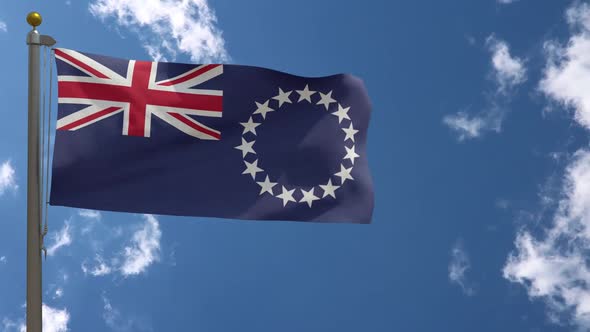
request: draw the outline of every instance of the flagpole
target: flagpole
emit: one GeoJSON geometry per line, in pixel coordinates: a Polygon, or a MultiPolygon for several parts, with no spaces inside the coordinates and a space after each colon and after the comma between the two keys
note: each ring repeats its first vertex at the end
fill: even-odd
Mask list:
{"type": "Polygon", "coordinates": [[[52,46],[56,41],[48,36],[40,35],[36,28],[42,21],[41,15],[36,12],[32,12],[27,15],[27,22],[32,26],[32,30],[27,34],[26,42],[29,47],[28,78],[28,156],[27,179],[27,279],[26,302],[26,320],[28,332],[42,332],[42,283],[41,250],[41,197],[40,174],[39,114],[40,98],[40,46],[52,46]]]}

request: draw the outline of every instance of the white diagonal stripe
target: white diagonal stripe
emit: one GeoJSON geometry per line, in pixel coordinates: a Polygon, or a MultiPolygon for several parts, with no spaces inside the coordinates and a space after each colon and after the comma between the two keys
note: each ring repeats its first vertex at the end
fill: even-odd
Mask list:
{"type": "MultiPolygon", "coordinates": [[[[58,50],[93,68],[97,71],[106,76],[110,79],[117,80],[125,80],[125,78],[120,75],[107,67],[92,59],[78,52],[72,50],[59,48],[56,50],[58,50]]],[[[94,75],[83,68],[60,56],[56,52],[55,57],[94,77],[94,75]]],[[[129,66],[132,67],[132,64],[130,60],[129,66]]]]}
{"type": "Polygon", "coordinates": [[[158,105],[154,105],[148,104],[147,106],[154,112],[168,112],[179,113],[185,115],[195,115],[200,116],[211,117],[222,118],[222,112],[217,111],[203,110],[191,109],[172,107],[158,105]]]}
{"type": "MultiPolygon", "coordinates": [[[[203,83],[222,74],[223,72],[223,65],[220,65],[203,73],[184,82],[181,82],[173,85],[176,86],[187,88],[203,83]]],[[[189,75],[196,71],[202,69],[206,65],[202,65],[188,72],[172,78],[161,81],[156,82],[156,84],[161,85],[168,82],[173,81],[178,79],[189,75]]]]}
{"type": "MultiPolygon", "coordinates": [[[[57,121],[57,129],[59,129],[81,119],[101,111],[109,107],[113,107],[114,105],[103,106],[99,105],[92,105],[85,108],[62,118],[57,121]]],[[[106,118],[124,111],[125,107],[124,105],[118,110],[87,122],[69,130],[76,130],[106,118]]]]}
{"type": "MultiPolygon", "coordinates": [[[[202,132],[195,129],[189,126],[177,119],[172,116],[167,112],[163,112],[155,107],[151,109],[151,113],[157,116],[164,121],[168,123],[177,129],[189,135],[200,139],[209,140],[219,140],[214,137],[202,132]]],[[[210,128],[195,120],[183,114],[181,114],[184,118],[197,125],[213,132],[219,134],[220,132],[210,128]]]]}

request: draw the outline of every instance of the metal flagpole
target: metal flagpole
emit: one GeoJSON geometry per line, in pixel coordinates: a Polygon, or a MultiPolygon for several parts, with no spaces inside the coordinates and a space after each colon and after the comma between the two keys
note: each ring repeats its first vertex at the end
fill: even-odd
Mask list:
{"type": "Polygon", "coordinates": [[[27,35],[26,43],[29,47],[28,117],[28,159],[27,182],[27,273],[26,314],[27,332],[42,332],[42,303],[41,248],[41,202],[39,142],[40,70],[40,46],[51,46],[55,44],[55,40],[48,36],[40,35],[36,28],[42,21],[41,15],[36,12],[30,12],[27,17],[27,21],[33,28],[27,35]]]}

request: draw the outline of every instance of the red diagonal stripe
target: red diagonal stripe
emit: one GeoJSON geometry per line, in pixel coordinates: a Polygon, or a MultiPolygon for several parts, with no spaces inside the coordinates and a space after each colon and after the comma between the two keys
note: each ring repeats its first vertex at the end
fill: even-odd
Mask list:
{"type": "Polygon", "coordinates": [[[214,132],[197,124],[190,120],[186,118],[188,117],[182,115],[178,113],[169,112],[170,115],[192,128],[198,131],[206,134],[215,138],[219,140],[221,137],[220,133],[214,132]]]}
{"type": "Polygon", "coordinates": [[[110,107],[108,108],[97,112],[75,121],[67,125],[57,128],[59,130],[69,130],[77,127],[83,124],[91,121],[103,116],[114,112],[119,110],[121,108],[119,107],[110,107]]]}
{"type": "MultiPolygon", "coordinates": [[[[132,88],[113,85],[82,82],[67,82],[63,81],[58,83],[59,98],[79,98],[134,103],[133,95],[139,93],[132,88]]],[[[218,96],[194,94],[153,90],[145,90],[145,102],[151,105],[180,108],[201,110],[218,112],[222,112],[222,96],[218,96]]]]}
{"type": "Polygon", "coordinates": [[[215,68],[219,66],[220,65],[216,65],[212,64],[211,65],[207,65],[197,70],[190,74],[174,80],[159,84],[157,85],[165,86],[169,86],[184,82],[189,80],[202,74],[215,68]]]}
{"type": "Polygon", "coordinates": [[[99,78],[107,78],[109,77],[105,75],[97,70],[82,62],[78,60],[64,52],[58,49],[55,50],[56,55],[65,59],[71,62],[89,72],[93,75],[99,78]]]}

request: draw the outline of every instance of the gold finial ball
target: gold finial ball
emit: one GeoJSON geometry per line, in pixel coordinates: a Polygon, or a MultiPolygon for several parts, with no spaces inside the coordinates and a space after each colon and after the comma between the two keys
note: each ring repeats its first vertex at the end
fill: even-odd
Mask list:
{"type": "Polygon", "coordinates": [[[42,22],[42,18],[41,15],[37,12],[30,12],[27,16],[26,21],[27,19],[28,24],[29,24],[34,27],[40,26],[42,22]]]}

